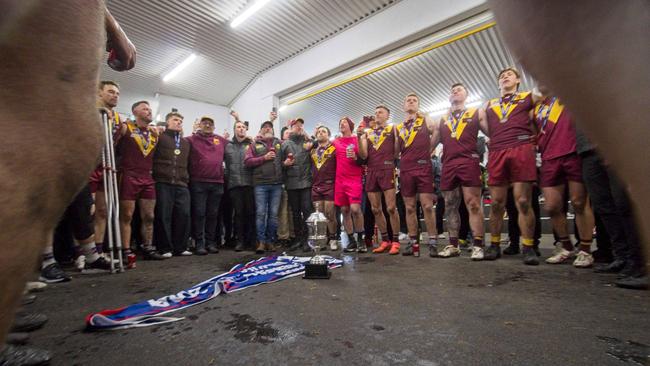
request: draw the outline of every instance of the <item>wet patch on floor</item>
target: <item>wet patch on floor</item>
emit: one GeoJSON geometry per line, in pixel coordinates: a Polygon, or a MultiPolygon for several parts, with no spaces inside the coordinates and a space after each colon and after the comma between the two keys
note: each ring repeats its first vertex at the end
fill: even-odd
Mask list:
{"type": "Polygon", "coordinates": [[[235,333],[234,337],[244,343],[251,343],[270,344],[277,340],[279,336],[279,331],[271,326],[269,320],[261,322],[256,321],[254,318],[247,314],[230,313],[234,320],[225,322],[226,326],[225,329],[236,332],[235,333]]]}
{"type": "Polygon", "coordinates": [[[650,365],[650,346],[637,342],[629,340],[625,341],[617,338],[604,336],[597,336],[596,338],[608,345],[608,350],[606,354],[620,361],[636,365],[646,366],[650,365]]]}
{"type": "Polygon", "coordinates": [[[517,272],[502,275],[498,277],[487,283],[471,283],[466,286],[472,288],[489,287],[495,287],[504,285],[516,282],[523,282],[528,280],[527,274],[520,271],[515,271],[517,272]]]}
{"type": "Polygon", "coordinates": [[[232,260],[220,266],[223,270],[227,272],[229,271],[235,266],[239,264],[244,264],[254,260],[256,260],[264,256],[262,255],[256,255],[252,254],[254,255],[246,255],[239,257],[235,258],[232,260]]]}

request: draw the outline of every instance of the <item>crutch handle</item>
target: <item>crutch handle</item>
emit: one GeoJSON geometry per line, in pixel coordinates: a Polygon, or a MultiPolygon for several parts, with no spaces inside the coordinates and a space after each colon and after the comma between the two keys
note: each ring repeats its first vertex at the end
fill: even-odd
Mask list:
{"type": "Polygon", "coordinates": [[[103,107],[99,107],[98,109],[99,113],[103,115],[110,116],[110,112],[108,111],[109,110],[103,107]]]}

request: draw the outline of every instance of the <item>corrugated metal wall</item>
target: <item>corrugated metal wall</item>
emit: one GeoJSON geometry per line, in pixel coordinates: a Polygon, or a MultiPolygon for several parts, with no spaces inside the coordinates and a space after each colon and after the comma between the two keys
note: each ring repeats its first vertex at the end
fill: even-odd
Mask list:
{"type": "MultiPolygon", "coordinates": [[[[374,114],[375,105],[384,104],[390,108],[394,119],[399,120],[402,116],[401,106],[404,96],[411,92],[416,92],[420,97],[422,110],[427,112],[438,111],[448,107],[448,98],[450,86],[457,82],[462,82],[470,89],[469,101],[485,101],[490,98],[497,97],[499,93],[496,77],[499,71],[507,66],[516,65],[515,61],[506,48],[495,25],[479,32],[401,62],[389,67],[328,90],[304,100],[288,106],[281,111],[282,120],[300,116],[304,118],[308,128],[313,129],[317,123],[323,123],[338,131],[338,120],[343,116],[349,116],[357,122],[364,115],[374,114]]],[[[521,88],[527,89],[532,87],[532,79],[524,73],[521,88]]],[[[281,104],[286,104],[300,92],[281,98],[281,104]]]]}
{"type": "Polygon", "coordinates": [[[102,78],[114,80],[144,93],[156,92],[223,105],[228,105],[237,94],[258,74],[298,54],[394,4],[401,0],[321,0],[317,1],[301,0],[273,0],[239,27],[232,29],[229,24],[250,2],[245,0],[199,0],[185,1],[163,0],[108,0],[108,8],[120,23],[138,49],[137,65],[130,73],[117,73],[104,66],[102,78]],[[161,76],[193,52],[199,57],[190,67],[169,83],[162,83],[161,76]]]}

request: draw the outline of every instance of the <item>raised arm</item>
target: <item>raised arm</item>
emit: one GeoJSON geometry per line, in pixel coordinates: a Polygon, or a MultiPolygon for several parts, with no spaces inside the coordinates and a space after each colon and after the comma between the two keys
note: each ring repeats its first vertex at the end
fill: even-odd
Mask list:
{"type": "Polygon", "coordinates": [[[479,127],[482,132],[487,136],[489,136],[488,130],[487,115],[488,102],[486,102],[485,105],[480,108],[479,108],[478,112],[479,122],[479,127]]]}
{"type": "Polygon", "coordinates": [[[438,124],[433,119],[428,116],[425,116],[425,121],[427,128],[429,131],[431,138],[430,149],[429,153],[431,154],[433,151],[435,147],[433,144],[434,138],[439,140],[439,129],[437,128],[438,124]]]}
{"type": "Polygon", "coordinates": [[[357,129],[357,133],[359,148],[359,155],[361,159],[367,159],[368,153],[368,143],[367,132],[361,129],[357,129]]]}
{"type": "Polygon", "coordinates": [[[135,66],[136,58],[136,48],[126,35],[117,22],[110,13],[108,9],[105,9],[105,28],[107,36],[106,51],[109,51],[109,58],[107,62],[111,68],[117,71],[123,71],[131,69],[135,66]]]}

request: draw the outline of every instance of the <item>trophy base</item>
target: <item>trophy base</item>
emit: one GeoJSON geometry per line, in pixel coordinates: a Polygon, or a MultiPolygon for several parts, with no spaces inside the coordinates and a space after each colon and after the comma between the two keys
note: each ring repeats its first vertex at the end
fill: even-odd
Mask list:
{"type": "Polygon", "coordinates": [[[302,279],[328,279],[331,277],[331,273],[328,268],[327,264],[317,264],[307,263],[305,266],[305,273],[302,279]]]}

